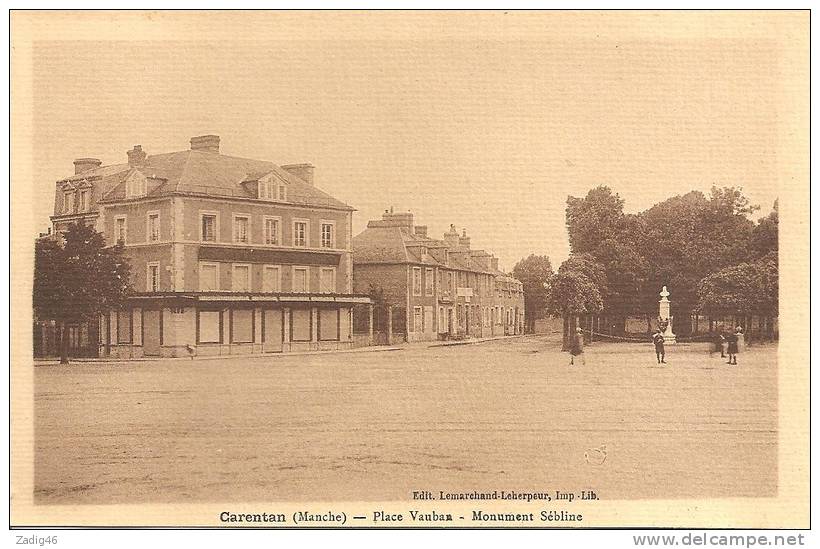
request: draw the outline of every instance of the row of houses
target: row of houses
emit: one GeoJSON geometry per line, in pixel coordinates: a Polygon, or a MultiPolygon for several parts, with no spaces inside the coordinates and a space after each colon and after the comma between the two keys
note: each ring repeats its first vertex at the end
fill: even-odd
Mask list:
{"type": "MultiPolygon", "coordinates": [[[[391,329],[408,341],[521,333],[524,310],[521,283],[498,269],[498,260],[486,251],[472,249],[465,231],[460,236],[453,225],[441,240],[428,237],[426,227],[414,225],[412,214],[386,211],[381,220],[370,221],[365,231],[353,237],[353,208],[315,186],[312,164],[282,165],[221,154],[218,135],[192,137],[189,150],[149,156],[138,144],[126,153],[127,162],[107,166],[93,157],[74,160],[75,173],[56,182],[52,228],[56,236],[76,222],[89,224],[105,235],[108,245],[123,244],[132,267],[134,292],[123,308],[68,328],[70,351],[76,355],[121,357],[210,355],[340,349],[374,343],[373,306],[389,307],[397,321],[391,329]],[[368,328],[359,334],[355,315],[370,309],[368,328]]],[[[48,354],[50,325],[44,318],[34,336],[42,354],[48,354]]]]}

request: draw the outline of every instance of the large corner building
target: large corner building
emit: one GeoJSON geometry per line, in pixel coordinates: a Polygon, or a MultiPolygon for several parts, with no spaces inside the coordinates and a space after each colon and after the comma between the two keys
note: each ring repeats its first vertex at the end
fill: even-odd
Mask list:
{"type": "Polygon", "coordinates": [[[90,224],[104,234],[110,246],[122,241],[132,267],[134,294],[124,309],[106,313],[89,332],[94,334],[99,355],[120,357],[212,355],[343,348],[353,345],[352,310],[355,303],[369,303],[369,298],[353,294],[352,231],[352,208],[315,187],[312,164],[278,165],[271,162],[221,155],[218,135],[192,137],[189,150],[150,155],[137,146],[127,152],[127,162],[107,166],[92,157],[75,160],[75,174],[56,182],[53,228],[58,234],[74,221],[90,224]]]}
{"type": "Polygon", "coordinates": [[[391,211],[384,212],[381,220],[371,220],[363,232],[354,237],[354,291],[382,295],[386,304],[405,314],[402,322],[408,341],[523,334],[524,318],[523,288],[520,281],[498,269],[498,258],[483,250],[471,248],[470,238],[464,229],[460,235],[452,224],[441,240],[428,237],[426,226],[414,225],[413,213],[395,213],[391,211]]]}

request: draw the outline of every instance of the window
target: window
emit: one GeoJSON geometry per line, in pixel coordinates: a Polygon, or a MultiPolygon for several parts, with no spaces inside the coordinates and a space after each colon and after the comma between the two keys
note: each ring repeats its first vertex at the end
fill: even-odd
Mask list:
{"type": "Polygon", "coordinates": [[[449,272],[449,289],[451,296],[455,297],[455,273],[453,272],[449,272]]]}
{"type": "Polygon", "coordinates": [[[63,213],[74,213],[74,198],[75,194],[72,190],[71,192],[64,192],[63,213]]]}
{"type": "Polygon", "coordinates": [[[426,269],[425,284],[425,295],[430,296],[434,295],[433,289],[434,279],[434,271],[431,267],[426,269]]]}
{"type": "Polygon", "coordinates": [[[234,243],[249,243],[250,217],[245,215],[234,215],[234,243]]]}
{"type": "Polygon", "coordinates": [[[340,313],[339,309],[319,309],[318,312],[318,335],[320,341],[334,341],[339,340],[340,331],[339,333],[339,321],[340,313]]]}
{"type": "Polygon", "coordinates": [[[234,292],[250,292],[250,265],[246,265],[234,264],[232,270],[232,288],[234,292]]]}
{"type": "Polygon", "coordinates": [[[320,275],[320,293],[335,293],[336,289],[336,268],[321,268],[320,275]]]}
{"type": "Polygon", "coordinates": [[[143,196],[147,194],[147,180],[138,176],[128,179],[126,186],[126,198],[134,198],[143,196]]]}
{"type": "Polygon", "coordinates": [[[215,213],[200,213],[201,221],[201,240],[204,242],[217,242],[218,226],[218,215],[215,213]]]}
{"type": "Polygon", "coordinates": [[[293,267],[292,272],[292,291],[296,293],[303,293],[308,292],[308,275],[309,271],[308,267],[293,267]]]}
{"type": "Polygon", "coordinates": [[[159,212],[148,212],[147,223],[147,240],[150,242],[160,241],[160,216],[159,212]]]}
{"type": "Polygon", "coordinates": [[[321,248],[335,248],[335,223],[327,221],[322,221],[321,226],[321,248]]]}
{"type": "Polygon", "coordinates": [[[218,276],[219,272],[217,263],[200,263],[199,270],[199,289],[204,292],[213,291],[218,291],[219,289],[218,276]]]}
{"type": "Polygon", "coordinates": [[[115,224],[115,236],[117,243],[125,244],[127,240],[127,220],[126,216],[117,216],[114,218],[115,224]]]}
{"type": "Polygon", "coordinates": [[[418,296],[422,295],[422,270],[418,267],[414,267],[412,274],[412,295],[418,296]]]}
{"type": "Polygon", "coordinates": [[[222,315],[221,311],[198,311],[197,319],[198,335],[198,343],[220,343],[222,339],[221,335],[222,331],[222,315]]]}
{"type": "Polygon", "coordinates": [[[230,312],[230,319],[231,325],[230,334],[232,343],[251,343],[254,339],[254,334],[255,322],[253,309],[235,309],[230,312]]]}
{"type": "Polygon", "coordinates": [[[304,219],[296,219],[293,223],[293,245],[299,247],[307,247],[309,239],[309,221],[304,219]]]}
{"type": "Polygon", "coordinates": [[[279,266],[275,266],[265,265],[263,271],[263,291],[268,293],[281,292],[281,270],[279,266]]]}
{"type": "Polygon", "coordinates": [[[147,264],[147,291],[151,292],[155,292],[159,291],[160,285],[160,279],[159,281],[160,273],[160,266],[159,262],[152,262],[147,264]]]}
{"type": "Polygon", "coordinates": [[[278,187],[278,200],[282,201],[286,201],[287,200],[286,195],[286,189],[285,185],[281,184],[278,187]]]}
{"type": "Polygon", "coordinates": [[[279,244],[279,228],[282,222],[280,218],[276,217],[265,216],[265,244],[271,245],[275,246],[279,244]]]}
{"type": "Polygon", "coordinates": [[[81,190],[80,193],[80,211],[84,212],[89,210],[89,190],[81,190]]]}
{"type": "Polygon", "coordinates": [[[266,200],[274,200],[274,183],[269,180],[265,181],[260,181],[259,184],[258,194],[258,198],[266,200]]]}

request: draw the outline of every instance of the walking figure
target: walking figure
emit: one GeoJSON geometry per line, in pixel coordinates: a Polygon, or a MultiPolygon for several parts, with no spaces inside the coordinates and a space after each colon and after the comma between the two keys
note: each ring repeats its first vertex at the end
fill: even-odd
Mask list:
{"type": "Polygon", "coordinates": [[[738,337],[737,333],[729,332],[726,336],[727,344],[727,352],[729,360],[726,364],[732,364],[737,365],[738,341],[738,337]]]}
{"type": "Polygon", "coordinates": [[[665,357],[664,338],[660,330],[656,330],[656,331],[653,335],[652,340],[654,344],[658,364],[665,363],[665,357]]]}
{"type": "Polygon", "coordinates": [[[571,357],[570,361],[570,365],[574,365],[574,359],[578,356],[583,366],[585,363],[585,358],[583,352],[584,343],[582,329],[578,327],[575,334],[572,335],[570,345],[570,353],[571,357]]]}

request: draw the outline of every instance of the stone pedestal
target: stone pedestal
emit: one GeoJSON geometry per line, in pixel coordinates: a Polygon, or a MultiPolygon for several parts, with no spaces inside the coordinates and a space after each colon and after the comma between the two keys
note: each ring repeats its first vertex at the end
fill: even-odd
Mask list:
{"type": "Polygon", "coordinates": [[[663,332],[664,342],[668,344],[674,344],[676,341],[676,337],[674,333],[672,324],[673,318],[670,313],[671,311],[671,304],[668,298],[670,294],[665,285],[660,293],[661,298],[659,301],[659,319],[666,322],[666,327],[663,332]]]}

